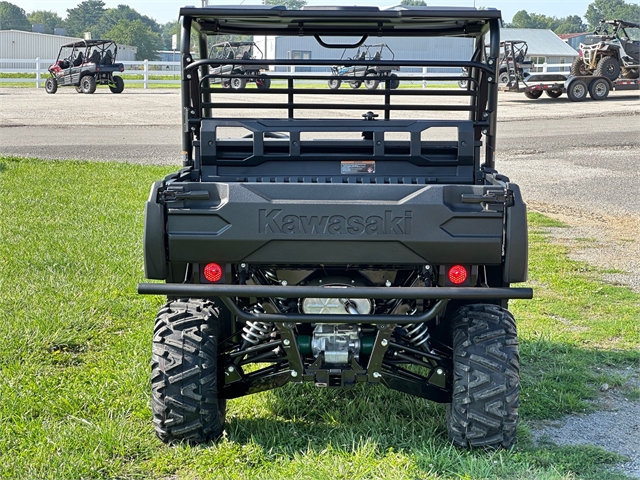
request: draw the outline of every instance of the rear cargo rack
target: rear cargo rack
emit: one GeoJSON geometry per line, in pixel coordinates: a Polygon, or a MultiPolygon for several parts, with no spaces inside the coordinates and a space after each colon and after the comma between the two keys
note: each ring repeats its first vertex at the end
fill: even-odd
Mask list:
{"type": "MultiPolygon", "coordinates": [[[[391,112],[406,111],[462,111],[473,112],[477,111],[476,100],[467,105],[450,104],[436,105],[424,103],[416,105],[393,103],[392,98],[409,96],[426,97],[470,97],[474,99],[478,96],[477,80],[471,76],[465,77],[473,87],[464,90],[415,88],[409,89],[392,89],[392,81],[405,82],[439,82],[460,80],[460,75],[436,75],[422,74],[404,75],[397,73],[393,79],[386,75],[369,75],[366,80],[379,81],[381,88],[373,90],[356,90],[296,87],[296,82],[305,81],[327,81],[332,79],[346,81],[362,81],[362,77],[350,77],[322,74],[286,74],[275,71],[267,73],[271,81],[277,80],[286,81],[286,87],[265,89],[258,92],[272,101],[259,101],[252,105],[257,109],[287,109],[287,118],[291,119],[295,118],[295,110],[325,110],[333,109],[350,110],[382,110],[386,120],[391,119],[391,112]],[[325,94],[334,95],[350,95],[372,97],[369,103],[354,104],[315,102],[296,102],[296,95],[309,95],[318,97],[325,94]],[[372,102],[380,98],[385,99],[383,104],[372,102]],[[276,95],[286,95],[286,98],[272,99],[276,95]]],[[[210,117],[212,108],[221,109],[238,109],[247,107],[246,102],[233,102],[222,98],[218,101],[211,101],[210,94],[221,90],[210,86],[210,80],[226,81],[235,78],[246,78],[246,75],[227,73],[206,73],[199,80],[198,89],[203,97],[192,104],[202,108],[202,117],[210,117]]],[[[377,60],[374,65],[400,71],[407,68],[476,68],[490,75],[493,69],[484,63],[468,61],[425,61],[377,60]]],[[[259,67],[267,64],[273,67],[283,66],[310,69],[316,67],[330,67],[336,64],[336,60],[263,60],[233,60],[233,66],[259,67]]],[[[219,59],[206,59],[193,62],[185,70],[185,79],[197,69],[214,68],[229,64],[229,60],[219,59]]],[[[346,67],[371,66],[371,61],[344,60],[339,62],[346,67]]],[[[235,90],[230,88],[224,90],[225,94],[234,95],[246,95],[251,90],[235,90]]]]}
{"type": "MultiPolygon", "coordinates": [[[[423,88],[426,82],[458,81],[459,75],[436,76],[425,73],[401,74],[406,69],[459,68],[481,75],[491,76],[492,69],[484,63],[472,61],[376,61],[375,65],[383,69],[388,74],[367,75],[366,80],[380,83],[375,89],[329,89],[326,82],[334,79],[344,82],[362,82],[364,77],[345,77],[328,73],[307,71],[332,66],[336,60],[233,60],[234,68],[241,65],[247,70],[288,67],[302,72],[268,71],[271,88],[221,88],[221,84],[237,78],[246,80],[247,74],[234,74],[232,70],[222,73],[229,60],[219,59],[206,59],[188,63],[184,76],[190,87],[190,107],[187,116],[185,132],[200,132],[193,144],[200,147],[194,162],[196,169],[209,165],[228,167],[205,172],[213,176],[223,175],[229,181],[248,181],[239,171],[276,159],[280,162],[323,159],[337,154],[342,162],[363,160],[406,162],[417,167],[433,167],[432,171],[399,170],[398,180],[371,175],[355,179],[344,177],[339,181],[365,183],[431,183],[439,177],[458,176],[458,183],[473,183],[477,171],[472,168],[481,144],[482,133],[490,128],[489,113],[478,108],[486,94],[477,89],[477,79],[469,75],[469,88],[423,88]],[[457,129],[457,139],[451,140],[427,141],[421,138],[425,131],[439,128],[457,129]],[[333,132],[350,133],[361,138],[305,141],[304,133],[329,134],[333,132]],[[222,139],[218,134],[220,127],[235,127],[244,129],[250,138],[222,139]],[[340,111],[341,115],[364,118],[302,118],[305,111],[330,111],[340,111]],[[422,120],[416,112],[456,112],[459,119],[422,120]],[[262,119],[233,118],[237,111],[249,108],[262,114],[262,119]],[[404,133],[403,142],[393,137],[404,133]],[[281,115],[276,118],[265,118],[271,115],[281,115]]],[[[298,177],[317,178],[313,171],[297,165],[291,172],[298,177]]],[[[371,61],[340,61],[346,67],[371,65],[371,61]]],[[[264,173],[256,170],[253,177],[268,179],[264,173]]],[[[314,181],[335,182],[335,178],[314,181]]]]}

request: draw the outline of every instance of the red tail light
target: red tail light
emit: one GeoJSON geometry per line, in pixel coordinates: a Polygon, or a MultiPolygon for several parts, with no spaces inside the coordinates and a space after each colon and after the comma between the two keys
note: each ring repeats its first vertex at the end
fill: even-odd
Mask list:
{"type": "Polygon", "coordinates": [[[449,281],[455,285],[459,285],[465,282],[468,276],[467,270],[464,266],[460,265],[455,265],[450,267],[448,273],[448,277],[449,281]]]}
{"type": "Polygon", "coordinates": [[[206,280],[213,283],[218,282],[222,277],[223,271],[220,265],[216,263],[208,263],[204,268],[203,273],[206,280]]]}

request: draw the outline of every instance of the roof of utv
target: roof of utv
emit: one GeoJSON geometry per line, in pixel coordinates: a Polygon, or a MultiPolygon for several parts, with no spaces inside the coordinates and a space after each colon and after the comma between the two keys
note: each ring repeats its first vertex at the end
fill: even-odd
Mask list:
{"type": "Polygon", "coordinates": [[[621,20],[606,20],[602,22],[602,23],[614,25],[618,25],[621,27],[625,28],[629,27],[634,28],[640,28],[640,24],[625,21],[621,20]]]}
{"type": "Polygon", "coordinates": [[[88,47],[106,44],[116,43],[112,40],[81,40],[67,44],[63,45],[62,44],[61,48],[68,47],[88,47]]]}
{"type": "Polygon", "coordinates": [[[479,10],[474,8],[458,7],[395,7],[387,9],[381,9],[377,7],[305,7],[301,10],[288,10],[283,6],[227,6],[201,8],[187,7],[180,9],[180,16],[193,18],[202,31],[208,34],[226,33],[239,34],[276,35],[322,35],[343,34],[348,29],[353,36],[374,33],[386,36],[460,36],[473,37],[483,33],[489,28],[488,21],[502,18],[500,11],[493,9],[479,10]]]}

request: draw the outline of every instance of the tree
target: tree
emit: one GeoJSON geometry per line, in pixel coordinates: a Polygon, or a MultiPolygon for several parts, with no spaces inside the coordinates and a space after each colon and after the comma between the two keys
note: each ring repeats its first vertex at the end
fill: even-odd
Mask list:
{"type": "Polygon", "coordinates": [[[552,29],[556,34],[586,32],[587,27],[583,22],[581,17],[576,15],[558,18],[534,13],[529,14],[526,10],[521,10],[516,13],[508,27],[517,28],[552,29]]]}
{"type": "Polygon", "coordinates": [[[104,34],[108,31],[112,29],[115,25],[121,21],[129,21],[140,20],[154,32],[160,34],[162,30],[160,26],[156,21],[149,17],[139,13],[134,9],[126,5],[119,5],[115,8],[107,9],[101,16],[99,20],[94,26],[95,34],[94,38],[104,38],[104,34]]]}
{"type": "Polygon", "coordinates": [[[579,33],[587,31],[587,25],[583,22],[581,17],[577,15],[573,15],[558,19],[559,24],[554,30],[555,34],[560,34],[579,33]]]}
{"type": "Polygon", "coordinates": [[[523,28],[546,29],[552,29],[554,18],[534,13],[530,14],[525,10],[519,10],[514,16],[510,25],[513,28],[523,28]]]}
{"type": "Polygon", "coordinates": [[[156,60],[159,58],[157,51],[162,49],[163,45],[159,34],[154,32],[140,20],[137,19],[133,21],[121,20],[108,31],[104,36],[117,42],[115,43],[129,45],[137,47],[136,60],[156,60]]]}
{"type": "Polygon", "coordinates": [[[594,30],[600,20],[614,20],[612,19],[625,20],[631,22],[640,22],[640,6],[636,3],[628,3],[624,0],[594,0],[588,7],[584,16],[588,20],[590,30],[594,30]]]}
{"type": "Polygon", "coordinates": [[[21,8],[13,4],[6,1],[0,1],[0,30],[16,30],[31,31],[31,24],[27,18],[25,11],[21,8]]]}
{"type": "Polygon", "coordinates": [[[292,10],[296,10],[300,9],[307,4],[307,0],[267,0],[265,4],[275,6],[282,5],[286,6],[287,9],[292,10]]]}
{"type": "Polygon", "coordinates": [[[423,0],[403,0],[400,5],[407,6],[427,6],[427,3],[423,0]]]}
{"type": "Polygon", "coordinates": [[[68,34],[72,36],[82,37],[84,32],[91,31],[97,25],[105,11],[105,3],[101,0],[85,0],[72,9],[67,9],[67,14],[66,25],[68,34]]]}
{"type": "Polygon", "coordinates": [[[52,11],[40,11],[35,11],[26,16],[31,24],[43,24],[45,27],[45,33],[49,34],[53,34],[55,28],[64,26],[64,22],[62,18],[56,13],[52,11]]]}
{"type": "Polygon", "coordinates": [[[172,37],[174,34],[178,36],[178,42],[179,44],[180,30],[180,25],[179,21],[175,21],[169,22],[161,26],[161,37],[165,50],[172,50],[172,37]]]}

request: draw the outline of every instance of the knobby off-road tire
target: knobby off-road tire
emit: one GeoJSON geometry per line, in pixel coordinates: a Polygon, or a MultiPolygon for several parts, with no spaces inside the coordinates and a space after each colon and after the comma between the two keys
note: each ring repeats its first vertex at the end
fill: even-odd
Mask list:
{"type": "Polygon", "coordinates": [[[375,77],[377,73],[373,72],[368,72],[365,76],[364,84],[367,89],[370,90],[376,90],[380,84],[380,80],[376,78],[366,78],[369,77],[375,77]]]}
{"type": "Polygon", "coordinates": [[[268,76],[267,74],[262,73],[257,76],[255,80],[256,85],[259,90],[267,90],[270,88],[271,84],[271,80],[268,76]]]}
{"type": "Polygon", "coordinates": [[[570,70],[570,74],[573,76],[586,76],[591,74],[588,67],[580,57],[576,57],[572,63],[570,70]]]}
{"type": "Polygon", "coordinates": [[[194,444],[214,440],[220,437],[223,431],[226,406],[226,400],[218,398],[218,383],[224,379],[224,373],[220,370],[217,360],[218,325],[219,311],[212,302],[194,299],[183,299],[170,302],[158,313],[154,330],[152,364],[152,400],[154,423],[157,436],[164,442],[169,443],[184,441],[194,444]]]}
{"type": "Polygon", "coordinates": [[[113,86],[109,85],[110,92],[116,94],[122,93],[124,89],[125,85],[123,79],[119,76],[113,76],[113,86]]]}
{"type": "Polygon", "coordinates": [[[473,305],[460,308],[453,319],[453,366],[454,370],[452,403],[447,406],[447,426],[450,440],[458,447],[476,447],[509,448],[514,443],[518,418],[519,394],[519,359],[517,335],[514,317],[506,310],[494,305],[473,305]]]}
{"type": "Polygon", "coordinates": [[[232,78],[229,83],[230,83],[230,87],[235,90],[243,90],[245,89],[247,84],[247,80],[246,78],[242,78],[236,77],[237,78],[232,78]]]}
{"type": "Polygon", "coordinates": [[[58,88],[58,83],[56,79],[52,77],[50,77],[46,79],[45,84],[45,89],[46,93],[51,94],[55,94],[58,88]]]}
{"type": "Polygon", "coordinates": [[[389,76],[389,81],[388,79],[389,84],[389,88],[394,90],[398,88],[399,88],[400,82],[400,81],[395,73],[391,73],[389,76]]]}
{"type": "Polygon", "coordinates": [[[596,66],[596,68],[594,72],[594,76],[603,76],[607,78],[612,81],[616,80],[620,74],[620,62],[616,58],[611,56],[607,56],[600,59],[596,66]]]}
{"type": "Polygon", "coordinates": [[[82,78],[80,82],[80,86],[84,94],[92,94],[95,92],[96,88],[96,81],[94,77],[89,75],[87,75],[82,78]]]}
{"type": "Polygon", "coordinates": [[[341,87],[341,80],[337,79],[330,79],[332,80],[328,80],[328,85],[330,89],[335,90],[341,87]]]}

